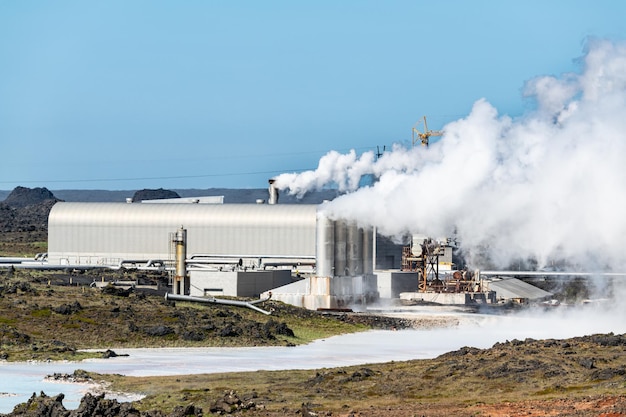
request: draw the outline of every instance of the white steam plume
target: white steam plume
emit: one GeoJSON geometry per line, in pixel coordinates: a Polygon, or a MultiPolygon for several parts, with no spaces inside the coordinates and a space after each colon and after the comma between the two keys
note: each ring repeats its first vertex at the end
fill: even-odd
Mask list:
{"type": "Polygon", "coordinates": [[[276,178],[276,186],[298,195],[334,183],[341,191],[351,191],[327,204],[327,211],[332,217],[354,219],[363,224],[376,226],[381,233],[392,236],[408,232],[423,233],[436,237],[451,234],[455,229],[464,250],[470,254],[486,250],[495,266],[503,267],[516,259],[532,257],[544,263],[551,259],[562,259],[596,268],[626,269],[626,225],[626,48],[626,44],[598,40],[591,42],[582,61],[582,73],[539,77],[526,83],[525,95],[536,100],[536,110],[518,119],[502,116],[486,100],[478,100],[468,116],[444,126],[444,136],[428,148],[418,147],[411,149],[396,146],[377,160],[371,151],[358,158],[354,151],[344,155],[332,151],[322,158],[317,169],[299,174],[282,174],[276,178]],[[373,185],[359,188],[359,179],[369,173],[379,178],[373,185]]]}

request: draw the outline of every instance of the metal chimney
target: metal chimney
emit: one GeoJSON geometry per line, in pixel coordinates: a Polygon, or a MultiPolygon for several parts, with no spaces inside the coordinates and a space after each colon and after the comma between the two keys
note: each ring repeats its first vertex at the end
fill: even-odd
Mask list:
{"type": "Polygon", "coordinates": [[[175,247],[175,252],[176,256],[175,263],[175,278],[173,284],[173,294],[185,294],[187,285],[186,256],[186,230],[182,226],[175,234],[173,240],[175,247]]]}
{"type": "Polygon", "coordinates": [[[275,180],[271,179],[267,182],[269,182],[269,198],[268,203],[271,204],[278,204],[279,194],[278,190],[275,186],[274,184],[275,180]]]}

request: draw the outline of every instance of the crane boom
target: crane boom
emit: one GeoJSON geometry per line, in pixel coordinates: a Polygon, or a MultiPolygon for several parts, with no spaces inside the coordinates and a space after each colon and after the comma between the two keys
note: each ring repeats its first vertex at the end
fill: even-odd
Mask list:
{"type": "Polygon", "coordinates": [[[421,121],[414,126],[412,130],[412,144],[414,147],[419,140],[423,146],[429,146],[429,138],[432,136],[443,136],[443,131],[437,131],[429,130],[427,124],[426,116],[423,117],[424,127],[424,131],[420,132],[417,128],[421,121]]]}

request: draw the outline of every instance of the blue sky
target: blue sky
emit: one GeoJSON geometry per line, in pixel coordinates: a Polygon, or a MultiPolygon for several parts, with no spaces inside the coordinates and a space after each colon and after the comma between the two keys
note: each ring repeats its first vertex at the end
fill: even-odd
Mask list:
{"type": "Polygon", "coordinates": [[[55,189],[228,188],[264,188],[272,175],[315,168],[319,159],[330,150],[362,152],[397,143],[411,143],[411,129],[425,114],[433,130],[467,115],[475,101],[484,98],[502,113],[517,117],[533,106],[521,96],[524,82],[534,77],[580,70],[576,59],[583,55],[586,40],[590,37],[626,40],[626,1],[397,1],[236,1],[0,1],[0,190],[20,186],[55,189]]]}

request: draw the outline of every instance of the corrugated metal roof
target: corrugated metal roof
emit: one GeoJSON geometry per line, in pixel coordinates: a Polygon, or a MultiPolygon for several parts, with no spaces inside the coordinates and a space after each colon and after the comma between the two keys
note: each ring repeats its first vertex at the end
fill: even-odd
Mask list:
{"type": "Polygon", "coordinates": [[[136,256],[140,259],[167,256],[169,252],[169,235],[182,226],[187,229],[188,246],[187,253],[206,253],[216,255],[281,255],[299,257],[315,256],[315,245],[317,205],[283,205],[243,204],[212,205],[208,204],[150,204],[128,203],[72,203],[60,202],[53,207],[49,216],[49,258],[58,257],[70,258],[87,256],[97,258],[108,258],[136,256]]]}
{"type": "Polygon", "coordinates": [[[181,204],[185,203],[198,204],[224,204],[224,196],[202,196],[200,197],[184,197],[163,199],[141,200],[141,203],[146,204],[181,204]]]}
{"type": "Polygon", "coordinates": [[[315,225],[317,205],[289,205],[243,204],[208,205],[192,204],[149,204],[127,203],[77,203],[59,202],[53,206],[49,216],[49,223],[54,225],[63,224],[90,224],[105,225],[170,224],[186,227],[193,224],[212,225],[240,225],[244,224],[255,225],[299,225],[303,223],[315,225]]]}
{"type": "Polygon", "coordinates": [[[504,279],[496,279],[486,280],[489,289],[496,292],[496,296],[499,298],[509,299],[516,298],[521,298],[531,300],[543,299],[552,296],[553,294],[516,278],[506,278],[504,279]]]}

